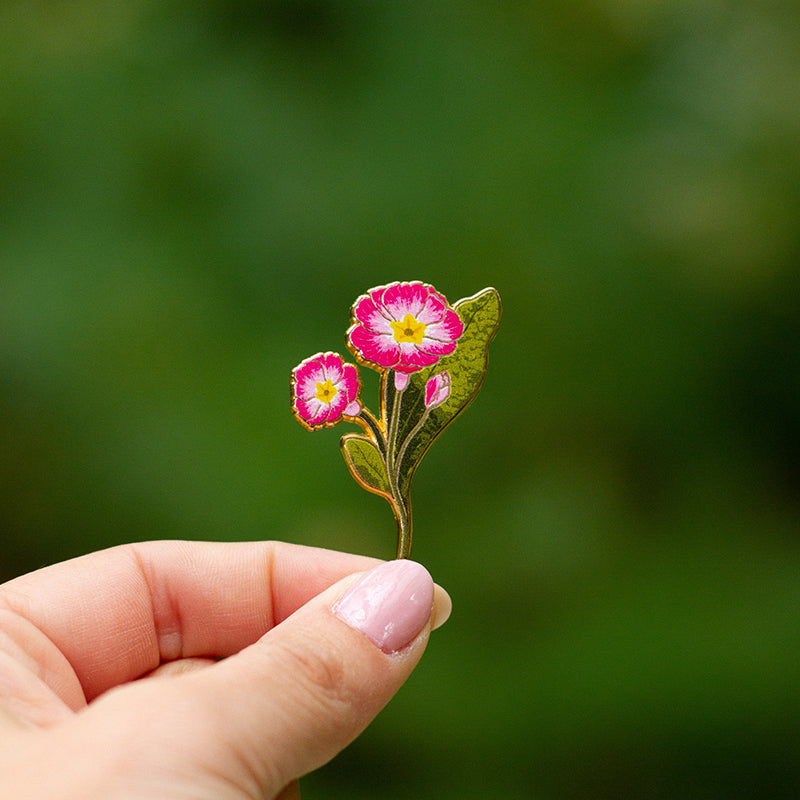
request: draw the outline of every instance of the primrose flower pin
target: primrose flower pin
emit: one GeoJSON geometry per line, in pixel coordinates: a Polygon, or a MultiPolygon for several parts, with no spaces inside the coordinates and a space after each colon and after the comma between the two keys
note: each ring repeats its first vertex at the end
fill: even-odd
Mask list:
{"type": "Polygon", "coordinates": [[[300,423],[310,430],[335,425],[345,416],[355,416],[361,411],[358,399],[359,383],[358,371],[354,365],[344,363],[339,354],[328,352],[317,354],[305,360],[293,370],[292,376],[293,396],[293,412],[300,423]]]}
{"type": "Polygon", "coordinates": [[[374,288],[357,298],[352,308],[351,325],[346,334],[347,345],[359,363],[380,373],[380,412],[375,416],[360,400],[360,381],[357,366],[345,362],[338,353],[320,352],[302,361],[292,372],[292,410],[296,419],[309,431],[332,426],[343,420],[359,425],[364,432],[345,434],[340,443],[347,466],[355,479],[364,489],[384,497],[392,506],[398,529],[397,558],[410,556],[412,537],[412,521],[410,492],[413,475],[432,442],[474,399],[484,380],[488,362],[488,347],[501,321],[500,295],[492,287],[450,305],[444,295],[426,283],[396,282],[374,288]]]}

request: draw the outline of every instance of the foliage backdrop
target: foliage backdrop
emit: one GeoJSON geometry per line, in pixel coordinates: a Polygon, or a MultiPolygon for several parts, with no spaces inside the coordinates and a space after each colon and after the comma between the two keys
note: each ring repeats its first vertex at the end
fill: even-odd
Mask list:
{"type": "Polygon", "coordinates": [[[342,350],[350,303],[368,287],[398,279],[425,279],[454,301],[493,284],[505,301],[483,394],[426,457],[414,485],[415,554],[452,593],[456,609],[410,682],[362,738],[303,785],[307,798],[532,798],[566,800],[794,797],[800,780],[800,580],[800,279],[800,6],[787,0],[756,4],[740,0],[461,2],[86,0],[52,4],[7,0],[0,7],[0,572],[2,578],[90,550],[146,538],[281,539],[391,557],[394,532],[390,509],[352,483],[337,448],[343,427],[310,435],[288,413],[290,368],[318,349],[342,350]]]}

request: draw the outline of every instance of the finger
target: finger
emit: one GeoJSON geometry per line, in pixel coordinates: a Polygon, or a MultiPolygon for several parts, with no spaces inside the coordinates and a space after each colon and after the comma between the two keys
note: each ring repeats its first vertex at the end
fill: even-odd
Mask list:
{"type": "Polygon", "coordinates": [[[69,717],[73,711],[63,698],[72,694],[81,695],[80,688],[67,662],[57,651],[50,640],[30,623],[4,606],[0,597],[0,703],[22,723],[29,725],[47,726],[69,717]]]}
{"type": "MultiPolygon", "coordinates": [[[[126,753],[129,780],[161,780],[190,773],[208,797],[275,797],[297,778],[325,763],[356,737],[398,690],[419,660],[427,643],[437,594],[429,574],[421,565],[406,560],[389,562],[342,581],[318,595],[251,646],[224,661],[173,680],[142,681],[107,693],[61,730],[60,752],[95,753],[94,774],[112,774],[119,766],[119,753],[126,753]]],[[[135,787],[128,787],[130,796],[136,796],[135,787]]]]}
{"type": "Polygon", "coordinates": [[[296,779],[284,788],[282,792],[274,800],[300,800],[301,798],[299,783],[296,779]]]}
{"type": "Polygon", "coordinates": [[[72,708],[78,708],[111,687],[143,675],[167,661],[190,657],[225,657],[250,644],[321,591],[344,576],[370,567],[377,560],[332,551],[274,542],[225,543],[164,541],[120,546],[48,567],[0,586],[0,601],[49,639],[55,647],[41,656],[43,671],[50,674],[60,694],[72,708]],[[64,675],[66,668],[73,670],[80,684],[64,675]]]}
{"type": "MultiPolygon", "coordinates": [[[[258,777],[265,796],[328,761],[359,734],[401,686],[421,657],[428,639],[435,602],[435,589],[429,573],[421,565],[406,560],[389,562],[327,590],[243,652],[212,669],[193,675],[205,698],[215,697],[215,730],[226,732],[231,738],[223,752],[238,754],[238,768],[258,777]]],[[[443,611],[448,613],[449,598],[443,611]]]]}
{"type": "Polygon", "coordinates": [[[182,675],[212,666],[217,663],[214,659],[192,657],[164,663],[143,677],[148,678],[176,677],[182,675]]]}

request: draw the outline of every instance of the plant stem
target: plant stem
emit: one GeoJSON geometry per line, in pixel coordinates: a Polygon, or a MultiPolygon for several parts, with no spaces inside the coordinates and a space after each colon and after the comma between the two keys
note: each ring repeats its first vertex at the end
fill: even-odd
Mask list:
{"type": "Polygon", "coordinates": [[[381,453],[385,457],[387,447],[383,429],[381,425],[369,411],[368,409],[362,407],[360,414],[356,417],[352,418],[352,421],[359,425],[378,447],[381,453]]]}
{"type": "Polygon", "coordinates": [[[422,416],[406,437],[401,447],[396,459],[396,466],[398,473],[398,485],[399,483],[399,472],[407,449],[410,443],[427,421],[430,413],[430,409],[426,408],[422,416]]]}
{"type": "MultiPolygon", "coordinates": [[[[411,515],[401,495],[399,483],[399,476],[400,460],[396,459],[396,451],[400,412],[403,390],[395,389],[391,412],[388,422],[386,462],[387,474],[392,496],[392,500],[398,531],[397,558],[408,558],[411,550],[412,536],[411,515]]],[[[384,414],[388,402],[390,373],[387,373],[384,380],[384,414]]]]}

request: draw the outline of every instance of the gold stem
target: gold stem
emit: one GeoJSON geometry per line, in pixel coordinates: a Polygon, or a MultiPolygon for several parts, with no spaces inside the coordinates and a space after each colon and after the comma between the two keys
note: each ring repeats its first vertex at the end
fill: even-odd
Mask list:
{"type": "MultiPolygon", "coordinates": [[[[406,507],[399,489],[399,464],[395,458],[395,452],[399,421],[400,409],[403,391],[395,389],[391,413],[389,420],[387,435],[387,476],[389,481],[392,497],[392,503],[398,528],[398,541],[396,555],[397,559],[409,557],[411,550],[412,533],[410,512],[406,507]]],[[[384,410],[388,399],[388,383],[384,387],[384,410]]],[[[391,373],[386,374],[387,382],[391,373]]]]}

